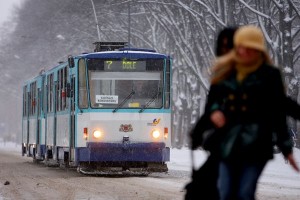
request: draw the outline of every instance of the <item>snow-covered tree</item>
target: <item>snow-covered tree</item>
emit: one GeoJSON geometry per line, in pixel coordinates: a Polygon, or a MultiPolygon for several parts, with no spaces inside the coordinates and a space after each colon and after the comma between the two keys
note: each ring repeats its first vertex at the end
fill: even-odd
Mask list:
{"type": "MultiPolygon", "coordinates": [[[[281,68],[286,82],[288,95],[295,99],[299,99],[299,38],[300,2],[293,0],[154,0],[92,0],[95,6],[97,25],[91,1],[85,0],[68,0],[64,1],[56,0],[47,1],[41,0],[27,0],[17,14],[18,18],[13,32],[2,31],[1,37],[6,39],[1,45],[0,63],[1,73],[0,84],[7,86],[0,89],[0,95],[5,96],[10,89],[16,97],[11,103],[20,104],[17,99],[21,99],[21,86],[23,81],[38,74],[41,69],[48,69],[56,65],[58,61],[66,60],[68,55],[75,55],[84,52],[93,51],[93,42],[98,41],[97,24],[100,31],[100,41],[129,41],[131,46],[153,48],[159,52],[169,54],[173,58],[172,79],[173,126],[172,140],[173,146],[179,148],[188,144],[188,133],[202,113],[209,87],[210,67],[214,61],[215,42],[218,32],[226,26],[240,26],[246,24],[254,24],[262,28],[271,54],[276,65],[281,68]]],[[[21,109],[17,109],[15,119],[19,121],[21,109]]],[[[292,129],[296,130],[296,124],[291,120],[292,129]]],[[[5,105],[6,99],[1,99],[1,105],[5,105]]]]}

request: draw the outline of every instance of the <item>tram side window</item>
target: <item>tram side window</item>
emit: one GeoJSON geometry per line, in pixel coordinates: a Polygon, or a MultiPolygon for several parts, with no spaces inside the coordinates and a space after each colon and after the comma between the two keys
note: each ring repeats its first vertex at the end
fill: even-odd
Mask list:
{"type": "Polygon", "coordinates": [[[88,106],[87,97],[87,93],[86,76],[86,67],[84,59],[80,59],[79,62],[79,73],[78,71],[79,77],[79,107],[82,108],[87,108],[88,106]]]}
{"type": "Polygon", "coordinates": [[[54,99],[53,91],[54,81],[53,77],[53,73],[47,76],[47,101],[48,107],[47,105],[48,111],[48,112],[52,112],[54,111],[53,106],[53,97],[54,99]]]}
{"type": "Polygon", "coordinates": [[[36,105],[37,107],[36,102],[37,98],[36,94],[37,95],[36,89],[37,90],[36,86],[36,82],[34,82],[30,84],[30,96],[29,94],[30,102],[29,100],[30,104],[29,111],[30,111],[30,115],[35,115],[36,113],[36,105]]]}
{"type": "Polygon", "coordinates": [[[66,93],[67,77],[67,67],[64,67],[58,71],[58,76],[57,93],[56,97],[57,107],[57,111],[63,111],[67,109],[66,93]]]}
{"type": "Polygon", "coordinates": [[[44,79],[43,84],[43,112],[47,112],[47,83],[44,79]]]}
{"type": "Polygon", "coordinates": [[[63,86],[62,95],[62,109],[65,110],[68,108],[67,93],[67,83],[68,73],[67,66],[63,68],[63,75],[62,82],[63,80],[62,84],[63,86]]]}
{"type": "Polygon", "coordinates": [[[56,91],[56,102],[55,100],[56,104],[56,110],[59,111],[61,110],[61,100],[60,102],[61,96],[61,70],[59,70],[58,73],[57,78],[58,76],[57,81],[57,83],[55,91],[56,91]]]}
{"type": "Polygon", "coordinates": [[[171,82],[170,76],[170,72],[171,64],[170,60],[167,60],[166,71],[166,77],[165,82],[166,80],[165,87],[166,87],[165,90],[165,96],[164,107],[166,108],[170,108],[170,80],[171,82]]]}
{"type": "Polygon", "coordinates": [[[27,86],[24,86],[23,89],[23,117],[26,117],[27,115],[27,101],[28,103],[27,97],[28,99],[27,90],[27,86]]]}

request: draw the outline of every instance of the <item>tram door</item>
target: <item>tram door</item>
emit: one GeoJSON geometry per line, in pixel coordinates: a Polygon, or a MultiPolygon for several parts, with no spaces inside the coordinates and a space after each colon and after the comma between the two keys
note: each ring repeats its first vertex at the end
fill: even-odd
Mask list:
{"type": "Polygon", "coordinates": [[[69,146],[70,144],[69,151],[69,161],[74,161],[75,149],[75,113],[75,78],[73,75],[71,78],[71,81],[69,89],[68,88],[69,95],[68,95],[70,99],[70,139],[69,146]]]}
{"type": "Polygon", "coordinates": [[[52,155],[54,160],[57,160],[58,158],[58,154],[56,146],[57,142],[56,140],[57,138],[57,110],[58,102],[57,104],[58,97],[57,99],[58,95],[58,83],[56,80],[54,83],[55,92],[54,95],[54,119],[53,123],[54,127],[53,136],[53,146],[55,147],[52,151],[53,155],[52,155]]]}
{"type": "Polygon", "coordinates": [[[46,139],[45,143],[46,145],[46,158],[48,159],[52,159],[53,157],[52,147],[55,145],[54,140],[55,124],[54,120],[55,118],[54,114],[55,106],[55,102],[54,81],[54,74],[52,73],[48,75],[47,76],[47,112],[45,125],[46,129],[45,131],[46,135],[45,137],[46,139]]]}
{"type": "Polygon", "coordinates": [[[44,152],[42,148],[43,145],[45,145],[45,112],[44,102],[45,94],[46,89],[45,91],[46,86],[45,81],[45,77],[43,76],[42,78],[41,87],[38,88],[37,96],[38,94],[37,103],[37,133],[36,142],[37,146],[36,146],[34,158],[38,159],[42,159],[43,155],[44,157],[44,152]]]}
{"type": "Polygon", "coordinates": [[[24,96],[23,97],[23,119],[22,136],[22,143],[23,143],[26,145],[22,147],[22,156],[26,155],[25,154],[29,155],[27,151],[28,150],[29,136],[29,107],[30,101],[29,103],[30,96],[29,98],[30,94],[27,90],[27,87],[29,86],[25,86],[23,92],[24,96]]]}
{"type": "Polygon", "coordinates": [[[37,104],[37,122],[36,127],[37,125],[36,131],[37,129],[36,138],[36,142],[37,146],[35,150],[34,155],[33,154],[34,159],[36,158],[36,154],[40,154],[39,150],[39,146],[41,143],[40,139],[41,131],[41,107],[42,103],[41,99],[42,95],[41,92],[41,88],[38,88],[38,94],[37,94],[38,96],[36,106],[37,104]]]}

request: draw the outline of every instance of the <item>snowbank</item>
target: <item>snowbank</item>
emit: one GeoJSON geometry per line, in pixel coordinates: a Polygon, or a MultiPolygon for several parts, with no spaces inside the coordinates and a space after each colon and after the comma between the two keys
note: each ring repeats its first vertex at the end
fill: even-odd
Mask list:
{"type": "MultiPolygon", "coordinates": [[[[171,160],[172,161],[168,162],[169,169],[174,170],[191,171],[192,162],[191,160],[192,154],[191,150],[187,148],[180,149],[172,148],[171,151],[171,160]]],[[[286,177],[291,176],[295,176],[297,175],[292,169],[285,161],[282,154],[275,154],[274,159],[270,161],[264,171],[264,174],[274,175],[279,173],[284,175],[286,177]]],[[[0,141],[0,151],[7,151],[19,154],[21,155],[21,145],[11,142],[6,142],[0,141]]],[[[194,166],[199,167],[206,159],[208,155],[205,151],[199,150],[195,150],[197,151],[193,151],[193,156],[195,161],[194,166]]],[[[294,149],[294,157],[300,166],[300,149],[294,149]]]]}

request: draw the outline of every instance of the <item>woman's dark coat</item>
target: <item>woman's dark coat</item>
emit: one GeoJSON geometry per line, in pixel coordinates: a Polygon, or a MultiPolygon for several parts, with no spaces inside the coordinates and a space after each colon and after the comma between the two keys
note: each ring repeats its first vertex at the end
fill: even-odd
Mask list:
{"type": "Polygon", "coordinates": [[[236,73],[234,73],[225,80],[211,86],[206,105],[205,112],[199,120],[191,133],[192,150],[200,146],[209,151],[210,155],[205,164],[197,171],[193,171],[193,179],[191,183],[186,186],[188,192],[185,199],[190,199],[191,194],[197,192],[204,199],[218,199],[217,181],[218,173],[218,164],[220,159],[225,159],[222,156],[222,144],[227,136],[230,135],[231,130],[238,125],[254,125],[259,128],[253,132],[252,144],[245,151],[239,151],[239,149],[233,149],[233,154],[235,161],[243,160],[251,162],[256,162],[265,161],[273,157],[273,134],[276,134],[277,144],[285,156],[292,152],[292,145],[287,131],[286,120],[286,114],[291,112],[295,106],[299,111],[299,106],[292,103],[285,96],[281,75],[279,70],[269,65],[263,64],[258,70],[252,73],[241,83],[236,82],[236,73]],[[210,114],[216,110],[220,110],[225,114],[226,120],[226,127],[219,129],[215,129],[210,119],[210,114]],[[208,130],[215,132],[206,138],[204,136],[208,130]]]}
{"type": "Polygon", "coordinates": [[[222,151],[221,144],[227,131],[238,124],[256,123],[261,127],[256,141],[249,152],[240,152],[235,155],[240,157],[238,158],[256,162],[260,160],[265,161],[273,157],[273,150],[274,140],[272,143],[272,134],[276,133],[277,140],[277,144],[280,148],[285,156],[292,151],[291,141],[287,132],[286,121],[286,114],[300,120],[300,107],[296,102],[285,96],[280,71],[272,66],[264,64],[259,69],[248,76],[242,84],[238,83],[235,78],[237,73],[233,74],[224,81],[211,86],[204,114],[200,118],[191,133],[191,148],[195,149],[200,146],[211,152],[205,164],[197,171],[193,171],[193,181],[187,187],[196,187],[196,191],[201,193],[202,199],[218,199],[217,181],[218,173],[218,165],[222,151]],[[210,120],[210,115],[215,110],[222,110],[226,116],[227,124],[223,129],[216,130],[210,120]],[[203,135],[209,130],[215,132],[206,138],[203,135]],[[198,187],[203,185],[204,183],[206,188],[198,187]]]}
{"type": "MultiPolygon", "coordinates": [[[[240,160],[244,158],[250,161],[265,161],[273,157],[273,149],[272,134],[276,133],[277,139],[277,144],[285,156],[292,152],[292,145],[287,131],[286,120],[286,99],[280,72],[279,70],[267,64],[263,64],[259,69],[252,73],[241,83],[236,81],[236,72],[224,80],[211,86],[207,101],[205,112],[201,119],[196,126],[192,133],[193,145],[194,149],[199,143],[205,130],[212,127],[209,117],[212,112],[216,110],[220,110],[225,114],[226,120],[226,126],[217,130],[215,134],[219,134],[220,138],[223,142],[237,125],[255,127],[252,133],[246,137],[239,138],[242,144],[245,142],[249,143],[246,149],[242,150],[238,148],[234,153],[234,157],[238,156],[240,160]],[[244,141],[249,139],[250,142],[244,141]]],[[[218,151],[225,151],[222,148],[218,151]]],[[[220,143],[216,145],[220,147],[220,143]]]]}

